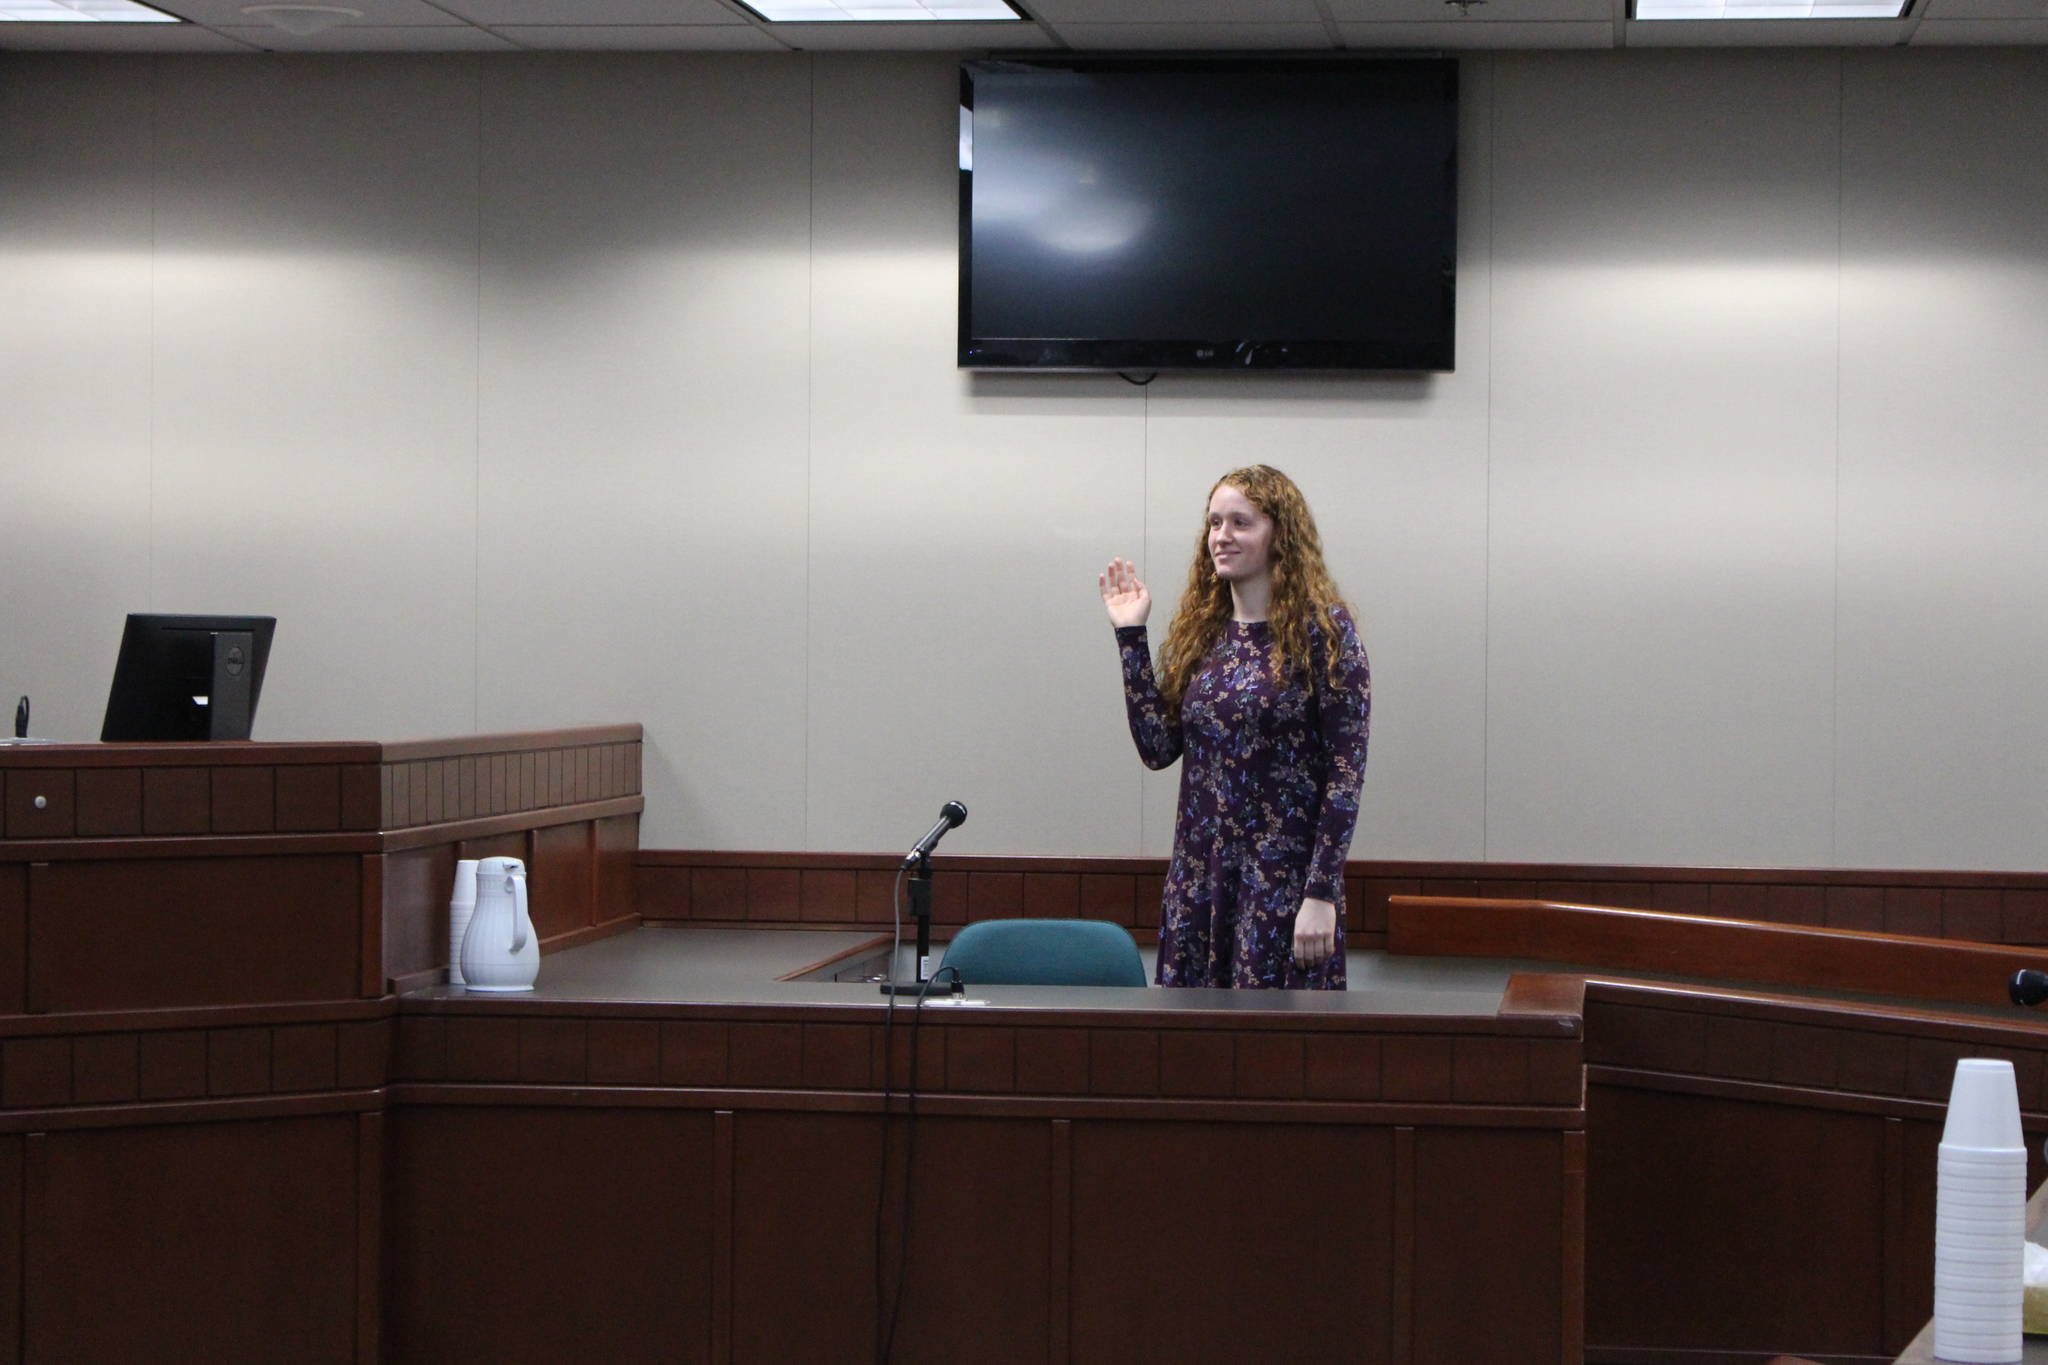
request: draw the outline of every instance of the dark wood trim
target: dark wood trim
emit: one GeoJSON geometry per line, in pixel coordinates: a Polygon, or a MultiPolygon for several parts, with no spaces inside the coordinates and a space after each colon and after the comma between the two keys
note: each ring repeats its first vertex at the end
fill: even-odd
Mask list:
{"type": "Polygon", "coordinates": [[[1396,1126],[1393,1137],[1392,1183],[1393,1233],[1391,1308],[1389,1327],[1390,1357],[1395,1365],[1414,1365],[1415,1266],[1417,1250],[1415,1196],[1415,1157],[1416,1135],[1414,1126],[1396,1126]]]}
{"type": "Polygon", "coordinates": [[[381,1354],[381,1326],[383,1295],[383,1267],[386,1134],[386,1116],[381,1109],[359,1115],[357,1126],[358,1157],[357,1184],[356,1274],[357,1322],[356,1351],[357,1365],[379,1365],[381,1354]]]}
{"type": "MultiPolygon", "coordinates": [[[[1574,1108],[1443,1103],[1352,1103],[1301,1101],[1104,1098],[1085,1095],[1005,1095],[959,1094],[919,1089],[918,1112],[938,1116],[1050,1119],[1060,1117],[1118,1120],[1174,1120],[1533,1130],[1582,1127],[1584,1111],[1574,1108]]],[[[880,1114],[879,1092],[533,1084],[488,1084],[403,1081],[386,1087],[387,1102],[396,1105],[635,1108],[880,1114]]],[[[894,1099],[899,1111],[905,1100],[900,1092],[894,1099]]]]}
{"type": "Polygon", "coordinates": [[[638,917],[629,917],[583,926],[539,941],[541,954],[546,955],[612,937],[640,926],[638,917]]]}
{"type": "Polygon", "coordinates": [[[1987,1006],[2007,1005],[2006,984],[2014,972],[2039,960],[2036,952],[1915,936],[1842,930],[1523,900],[1396,896],[1389,899],[1389,950],[1412,955],[1530,958],[1612,969],[1641,970],[1987,1006]]]}
{"type": "Polygon", "coordinates": [[[113,859],[225,857],[326,854],[371,854],[399,852],[498,835],[644,813],[644,797],[628,796],[568,806],[545,807],[494,816],[377,832],[0,840],[0,863],[113,859]]]}
{"type": "Polygon", "coordinates": [[[1887,1117],[1884,1126],[1884,1169],[1882,1263],[1880,1274],[1884,1339],[1888,1341],[1907,1340],[1920,1324],[1911,1307],[1915,1285],[1910,1285],[1903,1251],[1911,1234],[1907,1216],[1905,1190],[1914,1175],[1908,1168],[1904,1122],[1896,1117],[1887,1117]]]}
{"type": "Polygon", "coordinates": [[[53,862],[79,860],[189,858],[375,853],[383,850],[379,836],[373,833],[325,833],[317,834],[291,834],[50,839],[0,841],[0,862],[53,862]]]}
{"type": "Polygon", "coordinates": [[[1523,1017],[1550,1020],[1561,1032],[1575,1036],[1579,1034],[1585,1007],[1587,980],[1584,976],[1567,973],[1525,973],[1513,975],[1504,991],[1498,1013],[1504,1017],[1523,1017]]]}
{"type": "Polygon", "coordinates": [[[386,1104],[386,1090],[369,1089],[314,1094],[47,1109],[0,1109],[0,1133],[32,1133],[48,1131],[115,1128],[235,1121],[251,1119],[380,1112],[386,1104]]]}
{"type": "Polygon", "coordinates": [[[380,762],[391,763],[416,761],[446,757],[573,748],[612,744],[640,744],[644,738],[644,728],[639,722],[533,731],[511,732],[382,743],[372,746],[380,762]]]}
{"type": "MultiPolygon", "coordinates": [[[[821,870],[865,870],[895,872],[902,861],[903,854],[861,853],[640,849],[636,858],[640,866],[821,870]]],[[[931,859],[935,874],[977,872],[1163,872],[1167,861],[1163,858],[1127,857],[990,856],[937,854],[931,859]]]]}
{"type": "Polygon", "coordinates": [[[1827,1023],[1839,1017],[1866,1031],[1902,1033],[1917,1037],[1982,1039],[1989,1035],[2006,1034],[2005,1041],[2025,1045],[2043,1036],[2039,1013],[2008,1007],[2003,1013],[1989,1014],[1879,1000],[1835,999],[1708,983],[1598,975],[1584,977],[1588,1002],[1633,1004],[1646,1008],[1709,1012],[1737,1010],[1746,1016],[1793,1022],[1827,1023]]]}
{"type": "Polygon", "coordinates": [[[1563,1188],[1560,1272],[1560,1301],[1563,1306],[1563,1326],[1560,1365],[1583,1365],[1585,1325],[1587,1138],[1583,1130],[1565,1132],[1561,1135],[1563,1188]]]}
{"type": "Polygon", "coordinates": [[[284,742],[248,741],[232,742],[125,744],[78,743],[0,747],[0,769],[137,767],[139,758],[149,767],[212,767],[280,764],[293,765],[378,764],[386,747],[374,742],[284,742]]]}
{"type": "MultiPolygon", "coordinates": [[[[2048,874],[1861,869],[1656,867],[1356,860],[1346,865],[1345,919],[1349,943],[1361,949],[1383,946],[1388,897],[1396,895],[1538,900],[1977,941],[2048,945],[2048,874]]],[[[889,889],[900,855],[894,853],[642,849],[634,866],[646,918],[706,924],[800,923],[809,926],[887,923],[889,889]]],[[[936,920],[944,927],[999,915],[1075,915],[1123,924],[1147,942],[1156,925],[1166,859],[1154,857],[941,856],[936,920]]]]}
{"type": "Polygon", "coordinates": [[[391,1018],[396,1012],[396,1000],[387,996],[375,999],[310,1002],[66,1013],[61,1015],[35,1014],[0,1015],[0,1039],[54,1035],[79,1036],[109,1033],[247,1027],[270,1024],[313,1024],[359,1022],[391,1018]]]}
{"type": "Polygon", "coordinates": [[[409,827],[378,835],[377,851],[385,852],[402,851],[543,828],[589,822],[622,815],[644,814],[644,798],[636,795],[568,805],[542,807],[500,815],[409,827]]]}
{"type": "Polygon", "coordinates": [[[1072,1119],[1056,1118],[1051,1121],[1049,1160],[1050,1164],[1049,1237],[1048,1365],[1070,1365],[1072,1328],[1071,1287],[1073,1256],[1073,1180],[1072,1119]]]}
{"type": "MultiPolygon", "coordinates": [[[[990,1012],[946,1006],[930,1006],[925,1024],[937,1028],[1069,1029],[1083,1027],[1098,1031],[1277,1031],[1312,1033],[1430,1035],[1448,1038],[1473,1035],[1547,1043],[1561,1039],[1555,1019],[1545,1015],[1513,1017],[1339,1013],[1290,1013],[1283,1009],[1251,1011],[1157,1010],[1136,1003],[1128,1010],[1031,1009],[990,1012]]],[[[680,1022],[698,1020],[733,1022],[870,1023],[889,1005],[880,995],[851,1004],[786,1004],[617,1000],[517,1002],[523,1017],[535,1018],[651,1017],[680,1022]]],[[[505,1018],[504,999],[471,994],[406,1000],[404,1013],[423,1020],[471,1015],[505,1018]]],[[[908,1005],[895,1006],[907,1016],[908,1005]]]]}
{"type": "Polygon", "coordinates": [[[415,991],[446,983],[449,968],[445,965],[415,971],[387,979],[387,987],[394,996],[403,996],[415,991]]]}
{"type": "Polygon", "coordinates": [[[1867,1365],[1894,1365],[1895,1357],[1891,1355],[1829,1353],[1819,1357],[1784,1357],[1774,1350],[1754,1351],[1728,1351],[1643,1347],[1607,1348],[1589,1345],[1584,1354],[1584,1365],[1788,1365],[1867,1365]]]}
{"type": "Polygon", "coordinates": [[[827,967],[872,953],[882,946],[894,942],[894,934],[877,934],[856,944],[851,947],[776,978],[780,983],[797,980],[827,967]]]}
{"type": "Polygon", "coordinates": [[[709,1328],[710,1360],[716,1365],[730,1365],[733,1352],[734,1255],[736,1230],[735,1115],[731,1109],[720,1109],[713,1112],[712,1144],[713,1148],[711,1278],[711,1305],[709,1328]]]}
{"type": "Polygon", "coordinates": [[[364,998],[378,998],[384,994],[385,860],[382,855],[366,854],[360,858],[359,884],[360,888],[358,990],[364,998]]]}
{"type": "MultiPolygon", "coordinates": [[[[1853,1093],[1799,1085],[1660,1072],[1627,1067],[1588,1063],[1586,1070],[1587,1084],[1769,1104],[1938,1122],[1946,1113],[1946,1102],[1893,1096],[1853,1093]]],[[[2048,1114],[2025,1112],[2022,1120],[2037,1127],[2048,1125],[2048,1114]]]]}

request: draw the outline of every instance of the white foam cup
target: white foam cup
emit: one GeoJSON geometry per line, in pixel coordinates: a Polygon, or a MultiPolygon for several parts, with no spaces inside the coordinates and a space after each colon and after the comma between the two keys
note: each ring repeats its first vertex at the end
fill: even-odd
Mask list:
{"type": "Polygon", "coordinates": [[[1950,1294],[1937,1294],[1936,1303],[1951,1322],[2001,1322],[2020,1307],[2021,1299],[2005,1299],[1994,1302],[1976,1303],[1962,1301],[1950,1294]]]}
{"type": "Polygon", "coordinates": [[[1937,1169],[1937,1189],[1949,1189],[1959,1193],[2000,1193],[2013,1188],[2025,1191],[2026,1185],[2024,1168],[2015,1164],[2015,1169],[2008,1171],[1987,1169],[1965,1171],[1947,1167],[1937,1169]]]}
{"type": "Polygon", "coordinates": [[[1974,1222],[1947,1219],[1937,1222],[1936,1233],[1937,1244],[1943,1244],[1957,1239],[1982,1240],[1992,1242],[2002,1246],[2008,1244],[2017,1252],[2023,1244],[2023,1230],[2003,1220],[1974,1222]]]}
{"type": "Polygon", "coordinates": [[[2008,1331],[1977,1333],[1944,1333],[1937,1329],[1935,1341],[1936,1359],[1971,1365],[2015,1365],[2023,1359],[2019,1331],[2016,1327],[2008,1331]]]}
{"type": "Polygon", "coordinates": [[[1979,1308],[1962,1307],[1951,1303],[1938,1303],[1936,1312],[1950,1335],[1961,1333],[2006,1333],[2011,1331],[2022,1310],[2018,1304],[2006,1304],[1995,1307],[1979,1308]]]}
{"type": "Polygon", "coordinates": [[[1979,1295],[1972,1291],[1937,1288],[1936,1303],[1962,1312],[1972,1317],[2015,1311],[2023,1300],[2020,1294],[2009,1295],[1988,1293],[1979,1295]]]}
{"type": "Polygon", "coordinates": [[[1966,1058],[1957,1061],[1942,1139],[1943,1145],[1984,1149],[2024,1148],[2024,1139],[2020,1121],[2015,1074],[2012,1063],[2006,1059],[1966,1058]]]}
{"type": "Polygon", "coordinates": [[[2021,1336],[2017,1316],[2010,1329],[2002,1332],[1981,1332],[1951,1333],[1943,1330],[1942,1322],[1937,1318],[1934,1345],[1937,1359],[1964,1362],[1968,1365],[2010,1365],[2021,1360],[2021,1336]]]}
{"type": "Polygon", "coordinates": [[[1942,1181],[1937,1186],[1937,1203],[1978,1212],[2002,1209],[2010,1205],[2024,1210],[2026,1192],[2022,1181],[1968,1182],[1942,1181]]]}
{"type": "Polygon", "coordinates": [[[454,881],[449,904],[449,982],[452,986],[465,984],[460,965],[461,948],[476,902],[476,874],[478,859],[457,860],[454,881]]]}

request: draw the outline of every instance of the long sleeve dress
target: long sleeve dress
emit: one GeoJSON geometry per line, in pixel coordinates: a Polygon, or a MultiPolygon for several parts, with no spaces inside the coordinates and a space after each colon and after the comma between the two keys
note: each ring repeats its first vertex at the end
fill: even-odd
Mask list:
{"type": "Polygon", "coordinates": [[[1144,626],[1117,629],[1129,725],[1140,757],[1153,770],[1183,758],[1174,847],[1162,904],[1157,982],[1166,985],[1341,989],[1345,986],[1343,870],[1358,811],[1368,743],[1371,690],[1367,656],[1349,613],[1336,609],[1338,682],[1329,681],[1322,631],[1312,631],[1313,692],[1300,672],[1283,684],[1272,678],[1270,629],[1266,623],[1230,623],[1189,684],[1177,722],[1171,718],[1156,685],[1144,626]],[[1292,957],[1294,920],[1304,898],[1326,899],[1336,905],[1336,952],[1315,968],[1302,968],[1292,957]]]}

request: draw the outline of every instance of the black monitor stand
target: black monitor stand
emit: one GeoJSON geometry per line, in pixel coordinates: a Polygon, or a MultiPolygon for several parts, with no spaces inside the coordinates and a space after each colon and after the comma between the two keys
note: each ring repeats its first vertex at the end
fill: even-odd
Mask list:
{"type": "Polygon", "coordinates": [[[248,740],[253,724],[253,671],[254,633],[249,631],[223,630],[212,635],[212,681],[207,710],[207,727],[209,740],[248,740]]]}

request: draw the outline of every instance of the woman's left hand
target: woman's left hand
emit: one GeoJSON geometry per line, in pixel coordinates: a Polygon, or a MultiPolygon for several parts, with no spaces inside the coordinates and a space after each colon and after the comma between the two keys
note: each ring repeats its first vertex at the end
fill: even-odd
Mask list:
{"type": "Polygon", "coordinates": [[[1294,923],[1293,954],[1295,961],[1306,968],[1322,964],[1333,954],[1335,946],[1336,914],[1334,903],[1327,900],[1304,898],[1294,923]]]}

